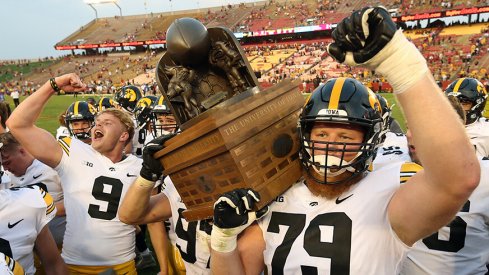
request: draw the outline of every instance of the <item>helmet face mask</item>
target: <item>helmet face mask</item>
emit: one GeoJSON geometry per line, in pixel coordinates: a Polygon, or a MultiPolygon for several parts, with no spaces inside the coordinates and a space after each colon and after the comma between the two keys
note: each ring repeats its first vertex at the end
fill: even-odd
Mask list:
{"type": "Polygon", "coordinates": [[[70,105],[66,112],[65,122],[71,136],[81,140],[86,140],[91,138],[91,129],[94,125],[96,111],[94,106],[84,101],[76,101],[70,105]]]}
{"type": "Polygon", "coordinates": [[[300,149],[301,162],[306,172],[317,182],[323,184],[338,184],[354,178],[364,173],[367,169],[375,155],[377,146],[379,142],[383,124],[381,115],[380,104],[374,94],[368,92],[367,88],[356,80],[348,78],[339,78],[330,80],[314,91],[305,106],[300,117],[299,125],[300,149]],[[336,140],[323,141],[319,140],[313,140],[311,133],[314,127],[327,124],[326,128],[353,128],[363,132],[363,140],[359,142],[340,142],[336,140]]]}
{"type": "Polygon", "coordinates": [[[450,84],[445,91],[446,95],[451,95],[455,96],[459,99],[462,104],[466,103],[470,103],[471,105],[470,109],[466,113],[466,125],[470,124],[476,121],[481,117],[486,105],[487,97],[487,92],[484,86],[481,82],[476,79],[472,78],[459,78],[450,84]]]}
{"type": "Polygon", "coordinates": [[[153,109],[152,108],[152,113],[150,117],[152,122],[153,136],[157,137],[174,133],[178,130],[178,126],[175,118],[163,96],[160,96],[157,101],[153,109]]]}

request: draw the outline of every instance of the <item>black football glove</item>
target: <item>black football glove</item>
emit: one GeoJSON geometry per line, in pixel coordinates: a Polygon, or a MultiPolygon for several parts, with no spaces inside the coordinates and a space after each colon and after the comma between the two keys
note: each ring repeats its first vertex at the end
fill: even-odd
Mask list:
{"type": "Polygon", "coordinates": [[[163,172],[163,168],[159,160],[154,158],[154,154],[164,148],[164,143],[176,134],[168,134],[170,135],[165,135],[158,137],[154,139],[146,145],[143,150],[143,160],[142,167],[140,171],[140,176],[145,179],[149,181],[157,181],[161,176],[163,172]]]}
{"type": "Polygon", "coordinates": [[[229,252],[235,250],[237,243],[237,236],[257,219],[259,219],[268,213],[269,207],[267,206],[256,212],[252,210],[256,202],[260,201],[260,197],[259,193],[251,189],[236,189],[222,195],[214,204],[214,223],[211,236],[211,246],[215,251],[224,252],[229,252]]]}
{"type": "Polygon", "coordinates": [[[386,44],[390,41],[396,32],[397,28],[387,10],[381,7],[366,7],[361,10],[353,12],[349,17],[343,19],[337,26],[332,34],[334,42],[328,46],[327,50],[329,54],[341,63],[345,62],[350,65],[355,65],[364,63],[371,59],[384,48],[386,44]],[[353,56],[346,56],[350,54],[353,56]]]}

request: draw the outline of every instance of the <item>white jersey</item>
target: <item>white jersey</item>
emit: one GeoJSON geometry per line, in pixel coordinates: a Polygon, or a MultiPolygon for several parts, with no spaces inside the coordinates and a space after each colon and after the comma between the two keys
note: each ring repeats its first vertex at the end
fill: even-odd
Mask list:
{"type": "Polygon", "coordinates": [[[442,228],[436,233],[416,243],[408,254],[408,259],[406,260],[401,274],[454,274],[458,275],[463,274],[486,274],[487,270],[486,266],[487,258],[489,251],[489,160],[481,160],[481,178],[480,183],[470,196],[468,201],[450,224],[442,228]]]}
{"type": "MultiPolygon", "coordinates": [[[[59,176],[55,170],[36,159],[34,159],[33,163],[27,168],[25,174],[19,177],[16,176],[11,173],[7,172],[11,180],[10,185],[12,187],[21,187],[38,183],[42,183],[53,198],[54,202],[57,203],[64,200],[64,198],[59,176]]],[[[62,216],[57,216],[49,224],[50,231],[57,245],[61,246],[62,244],[66,226],[66,217],[62,216]]]]}
{"type": "Polygon", "coordinates": [[[58,140],[65,137],[69,137],[71,136],[70,132],[68,128],[64,126],[61,126],[57,128],[56,133],[56,139],[58,140]]]}
{"type": "Polygon", "coordinates": [[[0,167],[1,180],[0,185],[0,190],[9,189],[11,185],[10,182],[10,178],[6,172],[5,171],[3,167],[0,167]]]}
{"type": "Polygon", "coordinates": [[[266,244],[264,259],[269,274],[398,274],[402,263],[409,248],[397,236],[393,230],[388,219],[387,210],[390,199],[400,186],[401,163],[397,163],[372,172],[336,199],[329,200],[312,194],[303,181],[299,181],[270,205],[270,213],[258,221],[266,244]]]}
{"type": "Polygon", "coordinates": [[[38,235],[41,231],[56,214],[56,209],[51,196],[38,186],[29,186],[31,187],[16,188],[5,190],[0,190],[0,252],[18,261],[24,267],[26,274],[34,274],[35,272],[33,253],[34,245],[38,235]]]}
{"type": "Polygon", "coordinates": [[[43,183],[46,187],[49,193],[53,198],[55,202],[63,201],[63,191],[61,186],[60,179],[58,174],[55,170],[36,159],[34,159],[33,163],[27,168],[25,174],[19,177],[18,177],[7,171],[8,175],[11,179],[10,183],[10,187],[19,187],[26,186],[32,184],[39,183],[43,183]]]}
{"type": "Polygon", "coordinates": [[[7,275],[24,275],[25,273],[24,269],[23,268],[20,263],[0,252],[0,274],[7,275]]]}
{"type": "Polygon", "coordinates": [[[482,117],[475,122],[465,126],[466,132],[471,142],[474,146],[477,154],[481,157],[485,157],[489,156],[489,119],[482,117]]]}
{"type": "Polygon", "coordinates": [[[119,220],[118,213],[119,206],[129,187],[139,174],[142,161],[133,155],[129,155],[123,160],[115,164],[109,159],[102,155],[90,146],[77,139],[65,138],[59,141],[64,152],[60,163],[55,169],[60,175],[65,197],[64,203],[66,211],[67,223],[62,252],[62,256],[67,264],[79,265],[110,266],[120,264],[134,259],[135,227],[123,223],[119,220]]]}
{"type": "Polygon", "coordinates": [[[155,137],[153,133],[154,132],[148,131],[147,130],[146,137],[146,138],[144,142],[144,145],[146,145],[154,139],[155,139],[155,137]]]}
{"type": "Polygon", "coordinates": [[[147,139],[147,132],[144,125],[142,128],[141,128],[137,126],[137,120],[133,119],[135,130],[132,141],[132,154],[136,156],[141,158],[142,156],[142,150],[147,139]]]}
{"type": "Polygon", "coordinates": [[[411,161],[409,154],[408,142],[406,136],[402,134],[390,132],[386,132],[386,137],[383,143],[378,148],[376,156],[373,162],[373,169],[377,170],[383,166],[388,165],[394,162],[402,162],[411,161]]]}
{"type": "Polygon", "coordinates": [[[163,192],[168,198],[171,205],[172,214],[170,227],[174,230],[176,236],[170,237],[171,244],[177,247],[184,262],[187,274],[211,274],[210,269],[210,249],[209,244],[211,227],[207,222],[197,221],[187,222],[183,216],[182,213],[186,208],[173,184],[167,176],[168,180],[165,179],[166,187],[163,192]]]}

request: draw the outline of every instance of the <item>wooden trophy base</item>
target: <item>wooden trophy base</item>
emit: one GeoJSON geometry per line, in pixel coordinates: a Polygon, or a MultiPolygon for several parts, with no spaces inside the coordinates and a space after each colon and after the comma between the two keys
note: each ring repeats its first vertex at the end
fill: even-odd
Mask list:
{"type": "Polygon", "coordinates": [[[165,148],[155,154],[165,168],[165,174],[169,175],[187,208],[182,214],[189,221],[205,219],[213,217],[213,204],[221,194],[239,188],[252,188],[260,193],[261,199],[256,208],[260,209],[285,191],[301,177],[301,164],[298,156],[299,144],[297,129],[297,121],[304,102],[303,96],[297,89],[299,82],[287,80],[262,92],[256,87],[248,90],[216,106],[187,123],[192,126],[165,143],[165,148]]]}

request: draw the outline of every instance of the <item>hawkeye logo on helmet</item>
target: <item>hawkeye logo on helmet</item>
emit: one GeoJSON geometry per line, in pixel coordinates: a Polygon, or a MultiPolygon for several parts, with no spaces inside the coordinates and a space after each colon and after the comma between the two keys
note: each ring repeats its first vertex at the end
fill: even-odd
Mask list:
{"type": "Polygon", "coordinates": [[[322,109],[318,112],[318,116],[322,115],[337,116],[347,116],[347,114],[345,110],[331,109],[322,109]]]}
{"type": "Polygon", "coordinates": [[[130,99],[128,100],[132,101],[136,100],[137,94],[136,96],[136,92],[132,89],[128,88],[127,87],[126,92],[125,98],[130,99]]]}

